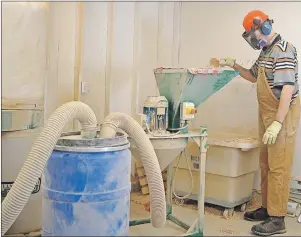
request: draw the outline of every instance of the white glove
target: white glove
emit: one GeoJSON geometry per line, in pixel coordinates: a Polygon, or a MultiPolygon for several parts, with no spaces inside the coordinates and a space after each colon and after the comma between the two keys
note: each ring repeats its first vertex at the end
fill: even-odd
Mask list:
{"type": "Polygon", "coordinates": [[[192,74],[196,74],[200,72],[200,69],[196,68],[189,68],[188,71],[192,74]]]}
{"type": "Polygon", "coordinates": [[[232,68],[234,67],[236,60],[232,58],[226,57],[228,58],[221,59],[220,61],[220,65],[221,67],[228,66],[232,68]]]}
{"type": "Polygon", "coordinates": [[[275,144],[277,137],[282,127],[282,124],[280,122],[276,121],[274,121],[267,129],[264,135],[262,140],[264,144],[269,144],[267,145],[275,144]]]}

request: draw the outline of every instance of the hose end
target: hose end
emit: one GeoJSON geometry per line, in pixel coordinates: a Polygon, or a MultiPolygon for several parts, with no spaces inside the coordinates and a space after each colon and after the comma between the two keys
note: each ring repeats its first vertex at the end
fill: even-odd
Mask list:
{"type": "Polygon", "coordinates": [[[164,227],[166,223],[166,215],[161,213],[161,209],[160,211],[154,211],[152,214],[154,215],[151,217],[151,221],[153,227],[158,228],[164,228],[164,227]],[[152,218],[154,216],[158,217],[156,218],[152,218]]]}
{"type": "Polygon", "coordinates": [[[101,138],[108,138],[115,137],[117,130],[118,127],[115,123],[111,122],[104,122],[104,123],[100,125],[100,134],[99,134],[101,138]]]}
{"type": "Polygon", "coordinates": [[[84,139],[91,139],[96,138],[97,134],[97,127],[84,127],[81,131],[81,137],[84,139]]]}

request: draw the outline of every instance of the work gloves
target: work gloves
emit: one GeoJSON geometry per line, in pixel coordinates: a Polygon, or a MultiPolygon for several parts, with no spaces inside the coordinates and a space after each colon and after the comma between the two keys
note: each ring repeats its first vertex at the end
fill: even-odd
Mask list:
{"type": "Polygon", "coordinates": [[[277,137],[282,127],[282,124],[280,122],[276,121],[274,121],[267,129],[263,137],[262,141],[265,145],[268,144],[268,145],[275,144],[276,140],[277,137]]]}
{"type": "Polygon", "coordinates": [[[221,67],[228,66],[232,68],[234,67],[236,60],[232,58],[226,57],[228,58],[221,59],[220,61],[220,65],[221,67]]]}

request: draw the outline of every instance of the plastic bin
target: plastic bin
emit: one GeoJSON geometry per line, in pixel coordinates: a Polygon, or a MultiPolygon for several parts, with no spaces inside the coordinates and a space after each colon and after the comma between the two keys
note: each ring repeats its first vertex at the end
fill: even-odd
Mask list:
{"type": "MultiPolygon", "coordinates": [[[[206,171],[205,202],[225,207],[224,216],[232,215],[234,207],[241,205],[241,210],[244,211],[246,206],[245,204],[252,199],[252,195],[254,179],[254,175],[259,167],[259,157],[258,140],[254,138],[235,138],[229,136],[230,138],[221,137],[208,139],[209,148],[207,152],[206,171]]],[[[199,156],[200,154],[198,146],[194,143],[189,143],[186,150],[186,154],[193,174],[194,182],[194,187],[190,198],[196,200],[199,192],[199,156]]],[[[191,179],[190,175],[184,154],[182,154],[176,175],[175,191],[177,195],[185,195],[189,192],[191,179]]],[[[174,172],[176,169],[178,160],[174,160],[174,172]]]]}

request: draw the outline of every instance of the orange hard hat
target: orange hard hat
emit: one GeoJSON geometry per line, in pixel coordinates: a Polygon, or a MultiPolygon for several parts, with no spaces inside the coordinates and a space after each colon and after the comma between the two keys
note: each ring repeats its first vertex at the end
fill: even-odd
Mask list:
{"type": "Polygon", "coordinates": [[[248,32],[253,28],[255,29],[261,24],[267,20],[268,20],[269,17],[263,12],[259,10],[252,10],[254,11],[250,11],[244,18],[243,22],[243,26],[246,32],[248,32]],[[254,24],[255,22],[256,21],[259,23],[254,24]]]}

